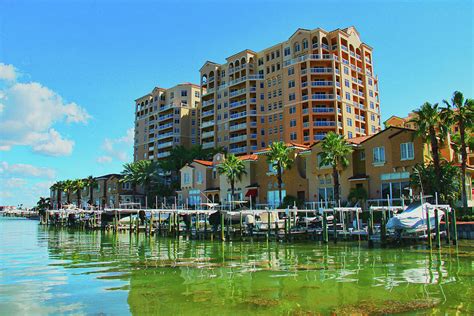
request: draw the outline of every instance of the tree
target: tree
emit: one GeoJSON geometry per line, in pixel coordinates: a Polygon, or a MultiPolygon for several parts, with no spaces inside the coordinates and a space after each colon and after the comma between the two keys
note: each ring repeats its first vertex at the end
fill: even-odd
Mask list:
{"type": "Polygon", "coordinates": [[[283,181],[282,178],[284,171],[291,168],[293,163],[293,159],[290,155],[292,149],[287,146],[284,142],[273,142],[270,147],[267,158],[267,162],[272,165],[276,173],[278,185],[279,195],[279,201],[280,205],[283,201],[282,196],[282,185],[283,181]]]}
{"type": "Polygon", "coordinates": [[[322,139],[321,145],[322,151],[320,155],[321,159],[320,162],[319,167],[330,165],[332,168],[333,181],[334,189],[334,195],[335,201],[340,201],[339,182],[339,169],[345,169],[349,164],[348,155],[350,155],[353,151],[352,147],[349,145],[342,135],[339,135],[333,132],[329,132],[323,140],[322,139]]]}
{"type": "Polygon", "coordinates": [[[354,205],[360,202],[359,206],[363,207],[364,203],[367,199],[368,198],[368,194],[364,187],[356,187],[355,188],[351,188],[351,189],[348,196],[348,200],[352,201],[354,205]]]}
{"type": "Polygon", "coordinates": [[[455,151],[461,155],[461,166],[462,188],[461,195],[464,212],[467,212],[467,194],[466,183],[467,153],[468,146],[472,138],[470,134],[472,132],[474,123],[474,99],[468,99],[464,100],[463,94],[458,91],[454,91],[450,104],[447,100],[443,100],[447,107],[444,110],[450,124],[456,124],[459,129],[459,137],[453,137],[455,144],[455,151]]]}
{"type": "Polygon", "coordinates": [[[48,198],[40,197],[37,203],[37,208],[40,216],[43,217],[45,216],[46,210],[50,208],[51,202],[50,198],[48,198]]]}
{"type": "Polygon", "coordinates": [[[157,182],[159,178],[158,174],[159,166],[157,162],[149,160],[141,160],[136,162],[124,164],[124,169],[122,172],[123,177],[119,182],[128,182],[132,184],[133,190],[133,194],[136,195],[136,186],[139,185],[143,186],[144,191],[146,197],[149,193],[150,187],[157,182]]]}
{"type": "Polygon", "coordinates": [[[81,194],[82,190],[86,187],[86,182],[82,179],[77,179],[73,181],[74,185],[74,190],[76,191],[77,197],[77,207],[80,208],[81,208],[82,205],[81,200],[81,194]]]}
{"type": "Polygon", "coordinates": [[[443,142],[447,135],[449,126],[445,121],[446,118],[442,115],[437,103],[433,105],[426,101],[419,109],[414,111],[415,117],[409,121],[416,124],[417,128],[415,135],[421,137],[425,142],[429,142],[431,147],[434,168],[436,177],[435,182],[438,188],[440,188],[441,178],[440,151],[440,142],[443,142]]]}
{"type": "Polygon", "coordinates": [[[434,196],[437,192],[439,199],[448,203],[453,204],[459,199],[461,186],[460,181],[460,169],[448,162],[442,163],[440,167],[440,187],[438,187],[435,181],[437,176],[433,162],[427,165],[421,163],[416,165],[415,166],[413,172],[410,177],[410,185],[416,188],[422,189],[424,195],[430,195],[434,196]]]}
{"type": "Polygon", "coordinates": [[[59,209],[61,206],[61,196],[64,189],[64,181],[59,181],[55,183],[50,187],[51,190],[55,190],[56,191],[57,199],[57,208],[59,209]]]}
{"type": "Polygon", "coordinates": [[[70,204],[70,195],[75,189],[74,181],[69,179],[64,181],[63,182],[63,191],[66,192],[67,196],[67,204],[70,204]]]}
{"type": "Polygon", "coordinates": [[[235,191],[235,180],[241,181],[243,175],[247,174],[245,167],[244,162],[232,154],[229,154],[222,163],[218,165],[218,170],[219,174],[225,175],[231,187],[231,198],[234,199],[235,191]]]}
{"type": "Polygon", "coordinates": [[[90,201],[89,203],[90,205],[94,205],[93,194],[93,190],[98,187],[98,183],[96,179],[91,175],[89,177],[84,180],[85,184],[86,187],[89,188],[89,197],[90,201]]]}

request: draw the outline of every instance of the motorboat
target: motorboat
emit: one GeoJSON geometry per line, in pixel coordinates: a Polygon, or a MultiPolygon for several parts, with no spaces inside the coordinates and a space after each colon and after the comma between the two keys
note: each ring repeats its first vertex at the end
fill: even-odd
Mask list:
{"type": "MultiPolygon", "coordinates": [[[[427,202],[423,203],[419,201],[412,203],[402,212],[393,216],[393,217],[388,220],[387,225],[387,229],[390,231],[402,232],[410,234],[427,231],[428,227],[427,222],[428,224],[427,215],[428,215],[431,230],[435,229],[435,211],[436,207],[427,202]]],[[[442,210],[438,212],[438,222],[440,222],[444,214],[442,210]]]]}

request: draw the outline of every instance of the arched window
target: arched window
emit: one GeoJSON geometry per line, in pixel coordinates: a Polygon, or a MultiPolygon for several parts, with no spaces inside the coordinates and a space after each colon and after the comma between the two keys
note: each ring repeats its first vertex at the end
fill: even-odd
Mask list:
{"type": "Polygon", "coordinates": [[[318,46],[318,37],[316,36],[315,35],[312,39],[312,46],[313,48],[317,48],[318,46]]]}
{"type": "Polygon", "coordinates": [[[246,58],[244,57],[242,57],[241,61],[241,65],[245,65],[246,63],[246,58]]]}
{"type": "Polygon", "coordinates": [[[214,71],[211,71],[209,74],[209,82],[213,81],[214,79],[214,71]]]}
{"type": "Polygon", "coordinates": [[[201,84],[203,85],[207,84],[207,75],[203,75],[201,80],[201,84]]]}
{"type": "Polygon", "coordinates": [[[239,60],[236,60],[235,63],[235,67],[239,67],[240,65],[240,64],[239,60]]]}
{"type": "Polygon", "coordinates": [[[303,49],[307,49],[308,47],[308,41],[305,39],[304,38],[302,42],[303,46],[303,49]]]}
{"type": "Polygon", "coordinates": [[[296,53],[300,51],[300,46],[299,42],[296,42],[294,45],[294,52],[296,53]]]}

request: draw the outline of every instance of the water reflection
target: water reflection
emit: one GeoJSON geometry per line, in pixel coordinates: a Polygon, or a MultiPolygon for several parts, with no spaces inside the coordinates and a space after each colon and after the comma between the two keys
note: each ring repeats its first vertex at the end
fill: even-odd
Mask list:
{"type": "Polygon", "coordinates": [[[0,243],[0,259],[7,259],[1,269],[0,308],[17,300],[33,301],[28,308],[43,313],[132,313],[187,314],[191,313],[234,314],[280,314],[314,312],[327,313],[338,307],[366,302],[383,305],[388,299],[405,302],[416,300],[435,300],[437,304],[432,311],[469,313],[473,311],[473,243],[462,243],[459,253],[450,247],[437,252],[431,252],[421,247],[398,249],[367,249],[363,243],[321,245],[317,243],[294,244],[257,242],[239,243],[203,242],[119,234],[35,227],[33,245],[28,245],[21,253],[8,255],[5,243],[0,243]],[[38,253],[28,254],[32,249],[38,253]],[[36,256],[42,259],[37,262],[36,256]]]}

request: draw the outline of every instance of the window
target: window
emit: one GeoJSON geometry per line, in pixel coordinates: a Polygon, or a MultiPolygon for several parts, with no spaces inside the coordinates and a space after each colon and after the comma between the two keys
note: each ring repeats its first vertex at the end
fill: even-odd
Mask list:
{"type": "Polygon", "coordinates": [[[296,53],[300,51],[300,45],[297,41],[297,43],[295,43],[294,48],[294,52],[296,53]]]}
{"type": "Polygon", "coordinates": [[[291,134],[290,132],[290,140],[295,141],[293,140],[297,140],[297,133],[296,132],[292,132],[291,134]]]}
{"type": "Polygon", "coordinates": [[[198,171],[197,174],[197,182],[198,184],[202,184],[203,182],[203,175],[201,171],[198,171]]]}
{"type": "Polygon", "coordinates": [[[368,84],[372,86],[372,80],[370,77],[368,80],[368,84]]]}
{"type": "Polygon", "coordinates": [[[200,95],[199,91],[195,91],[195,97],[199,97],[200,95]]]}
{"type": "Polygon", "coordinates": [[[183,90],[182,89],[181,94],[182,97],[186,97],[187,95],[187,90],[183,90]]]}
{"type": "Polygon", "coordinates": [[[346,106],[346,111],[347,113],[351,113],[351,106],[347,105],[346,106]]]}
{"type": "Polygon", "coordinates": [[[284,56],[287,56],[291,54],[291,50],[290,47],[286,47],[285,49],[284,47],[284,56]]]}
{"type": "Polygon", "coordinates": [[[291,93],[290,95],[289,93],[289,101],[295,100],[295,93],[291,93]]]}
{"type": "Polygon", "coordinates": [[[344,67],[344,74],[349,74],[349,71],[348,67],[344,67]]]}
{"type": "MultiPolygon", "coordinates": [[[[277,190],[273,190],[275,191],[268,191],[267,194],[267,201],[270,207],[276,207],[280,206],[279,191],[277,190]]],[[[281,193],[282,199],[284,199],[286,195],[286,190],[282,190],[281,193]]]]}
{"type": "Polygon", "coordinates": [[[293,106],[289,108],[289,114],[293,114],[296,113],[296,108],[297,107],[293,106]]]}
{"type": "Polygon", "coordinates": [[[350,87],[350,85],[349,80],[345,79],[345,85],[346,87],[350,87]]]}
{"type": "Polygon", "coordinates": [[[305,38],[302,43],[303,43],[303,49],[307,49],[308,47],[308,42],[305,38]]]}
{"type": "Polygon", "coordinates": [[[294,67],[290,67],[289,69],[288,67],[288,75],[291,76],[289,75],[294,75],[294,67]]]}
{"type": "Polygon", "coordinates": [[[296,121],[297,120],[293,119],[291,120],[290,121],[290,127],[295,127],[296,125],[296,121]]]}
{"type": "Polygon", "coordinates": [[[352,119],[351,118],[347,118],[347,124],[348,126],[352,126],[352,119]]]}
{"type": "Polygon", "coordinates": [[[353,133],[349,131],[348,134],[348,138],[352,138],[353,137],[353,133]]]}
{"type": "Polygon", "coordinates": [[[414,147],[413,142],[409,142],[405,143],[401,143],[400,145],[401,157],[402,162],[404,160],[413,160],[414,158],[414,147]]]}
{"type": "Polygon", "coordinates": [[[350,94],[351,93],[347,92],[345,94],[346,99],[349,100],[350,100],[350,94]]]}
{"type": "Polygon", "coordinates": [[[373,163],[376,164],[381,164],[385,163],[385,151],[383,146],[381,147],[375,147],[373,150],[373,163]]]}
{"type": "Polygon", "coordinates": [[[190,174],[188,173],[183,173],[183,184],[190,184],[190,174]]]}
{"type": "Polygon", "coordinates": [[[288,80],[288,88],[292,88],[295,87],[295,81],[294,80],[290,80],[289,82],[288,80]]]}
{"type": "Polygon", "coordinates": [[[329,164],[325,164],[321,165],[322,159],[322,155],[320,152],[317,156],[317,163],[318,163],[317,167],[320,168],[327,168],[332,166],[329,164]]]}

